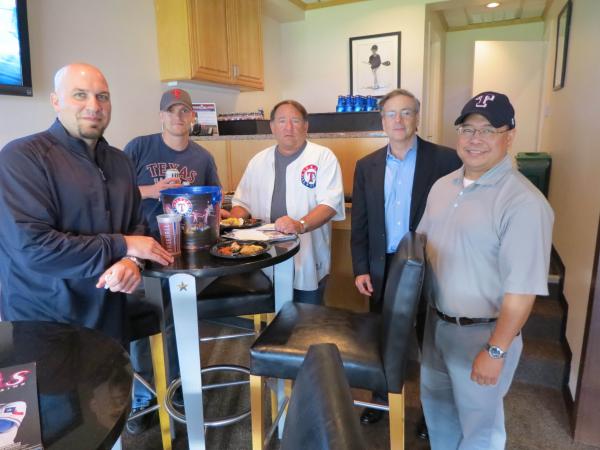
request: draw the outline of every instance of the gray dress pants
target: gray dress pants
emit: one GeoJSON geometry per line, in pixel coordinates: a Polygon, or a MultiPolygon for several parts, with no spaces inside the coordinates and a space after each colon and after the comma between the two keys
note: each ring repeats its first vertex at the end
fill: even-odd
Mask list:
{"type": "Polygon", "coordinates": [[[470,379],[473,360],[487,343],[496,323],[462,326],[444,321],[438,317],[434,310],[429,308],[425,329],[423,357],[421,368],[421,400],[429,433],[431,450],[500,450],[505,448],[506,439],[503,400],[510,386],[519,360],[523,345],[521,333],[516,337],[508,350],[498,383],[494,386],[481,386],[470,379]]]}

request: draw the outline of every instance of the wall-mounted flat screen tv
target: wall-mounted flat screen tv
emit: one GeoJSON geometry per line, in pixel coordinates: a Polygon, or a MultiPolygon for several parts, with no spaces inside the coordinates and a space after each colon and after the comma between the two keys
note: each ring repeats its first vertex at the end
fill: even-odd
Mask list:
{"type": "Polygon", "coordinates": [[[32,96],[32,87],[27,12],[26,0],[0,0],[0,94],[32,96]]]}

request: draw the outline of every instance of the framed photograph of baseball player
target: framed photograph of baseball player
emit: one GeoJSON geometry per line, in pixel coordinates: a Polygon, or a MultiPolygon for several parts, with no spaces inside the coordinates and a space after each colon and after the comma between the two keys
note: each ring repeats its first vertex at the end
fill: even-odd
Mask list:
{"type": "Polygon", "coordinates": [[[391,32],[382,34],[355,37],[349,38],[350,62],[350,95],[369,95],[379,97],[400,86],[400,62],[401,32],[391,32]]]}
{"type": "Polygon", "coordinates": [[[571,11],[572,5],[571,0],[568,0],[562,9],[558,16],[557,22],[555,60],[553,86],[553,90],[559,90],[564,86],[565,80],[567,55],[570,25],[571,11]]]}

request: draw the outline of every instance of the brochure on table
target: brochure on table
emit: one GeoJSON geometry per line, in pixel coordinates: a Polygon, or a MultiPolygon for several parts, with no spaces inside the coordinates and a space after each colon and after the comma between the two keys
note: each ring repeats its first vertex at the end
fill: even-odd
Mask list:
{"type": "Polygon", "coordinates": [[[0,450],[27,450],[42,449],[39,412],[36,379],[36,364],[33,362],[0,369],[0,450]]]}
{"type": "Polygon", "coordinates": [[[274,224],[266,224],[260,227],[249,229],[236,229],[224,234],[223,237],[239,240],[248,241],[267,241],[271,242],[288,240],[292,240],[296,238],[296,234],[286,234],[275,230],[274,224]]]}

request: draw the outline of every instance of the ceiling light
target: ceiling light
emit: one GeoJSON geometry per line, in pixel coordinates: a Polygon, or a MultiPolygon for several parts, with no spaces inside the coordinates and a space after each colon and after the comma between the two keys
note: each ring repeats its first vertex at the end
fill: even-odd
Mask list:
{"type": "Polygon", "coordinates": [[[501,4],[498,2],[489,2],[491,3],[487,3],[486,6],[488,8],[495,8],[499,6],[501,4]]]}

